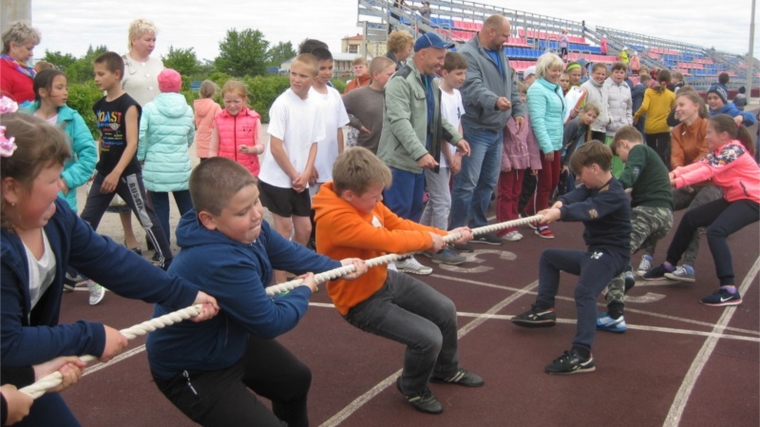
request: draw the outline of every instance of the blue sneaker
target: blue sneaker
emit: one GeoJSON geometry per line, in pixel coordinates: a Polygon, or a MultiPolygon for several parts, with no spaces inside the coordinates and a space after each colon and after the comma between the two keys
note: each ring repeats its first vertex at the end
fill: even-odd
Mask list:
{"type": "Polygon", "coordinates": [[[693,267],[684,264],[684,265],[676,267],[676,269],[672,272],[664,273],[664,277],[673,280],[684,282],[691,283],[695,282],[695,273],[693,267]]]}
{"type": "Polygon", "coordinates": [[[597,322],[597,330],[606,331],[616,333],[624,333],[627,329],[626,322],[625,324],[624,316],[620,316],[618,319],[614,319],[609,316],[608,313],[602,313],[598,315],[597,322]]]}
{"type": "Polygon", "coordinates": [[[732,306],[739,305],[743,302],[741,297],[738,291],[732,293],[724,288],[720,288],[719,290],[710,295],[706,297],[702,298],[700,302],[705,305],[718,307],[723,306],[732,306]]]}

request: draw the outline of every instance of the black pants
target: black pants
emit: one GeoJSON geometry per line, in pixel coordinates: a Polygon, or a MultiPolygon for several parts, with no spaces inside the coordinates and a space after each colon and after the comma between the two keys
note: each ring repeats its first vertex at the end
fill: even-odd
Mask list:
{"type": "Polygon", "coordinates": [[[670,159],[671,147],[670,149],[671,136],[670,132],[664,132],[666,133],[645,134],[645,138],[647,145],[656,151],[661,158],[668,169],[671,170],[671,163],[670,159]]]}
{"type": "Polygon", "coordinates": [[[668,250],[666,260],[675,266],[687,248],[698,228],[709,226],[706,234],[714,262],[717,276],[721,286],[734,285],[734,273],[732,265],[732,256],[726,238],[730,235],[750,224],[760,220],[760,205],[752,200],[746,199],[729,202],[722,198],[688,210],[683,217],[679,225],[668,250]]]}
{"type": "Polygon", "coordinates": [[[285,427],[308,427],[307,401],[311,380],[311,373],[308,367],[277,341],[250,337],[245,354],[241,360],[230,368],[212,371],[188,370],[172,378],[153,377],[158,388],[173,404],[192,420],[205,427],[285,427]],[[271,412],[251,391],[272,401],[271,412]]]}
{"type": "Polygon", "coordinates": [[[101,187],[105,178],[101,173],[97,173],[93,180],[81,218],[88,223],[96,230],[113,197],[117,194],[124,200],[131,209],[146,232],[146,236],[154,245],[158,257],[159,267],[167,269],[173,258],[168,238],[163,229],[158,216],[151,205],[147,201],[147,197],[144,187],[141,173],[123,175],[119,180],[114,193],[101,193],[101,187]]]}
{"type": "Polygon", "coordinates": [[[536,175],[533,175],[530,168],[525,170],[523,181],[522,189],[519,197],[518,206],[518,213],[523,213],[526,211],[526,207],[533,200],[537,182],[536,175]]]}

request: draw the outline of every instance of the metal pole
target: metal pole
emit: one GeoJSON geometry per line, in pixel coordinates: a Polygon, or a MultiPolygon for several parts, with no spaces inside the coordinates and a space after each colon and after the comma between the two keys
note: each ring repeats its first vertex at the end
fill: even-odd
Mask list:
{"type": "Polygon", "coordinates": [[[746,77],[747,98],[751,100],[753,78],[754,72],[754,61],[753,57],[754,41],[755,17],[756,4],[756,0],[752,0],[750,31],[749,50],[747,56],[747,63],[748,67],[746,77]]]}

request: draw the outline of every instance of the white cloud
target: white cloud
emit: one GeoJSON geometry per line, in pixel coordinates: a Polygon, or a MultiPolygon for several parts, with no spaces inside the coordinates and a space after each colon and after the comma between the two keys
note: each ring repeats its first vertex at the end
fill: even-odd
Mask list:
{"type": "MultiPolygon", "coordinates": [[[[295,47],[306,37],[318,38],[328,43],[334,52],[339,52],[341,39],[358,33],[356,0],[305,1],[301,0],[232,0],[165,2],[154,0],[132,0],[116,2],[81,0],[76,2],[55,0],[33,0],[32,5],[33,24],[42,31],[43,39],[36,53],[40,58],[46,49],[80,56],[86,52],[88,46],[106,45],[109,49],[122,53],[126,52],[128,24],[135,18],[152,19],[160,29],[155,53],[165,55],[170,45],[176,48],[194,48],[198,58],[213,59],[218,53],[218,45],[229,29],[259,29],[272,44],[291,41],[295,47]]],[[[695,1],[691,0],[670,0],[661,4],[645,4],[638,2],[601,2],[594,0],[543,0],[539,2],[525,3],[524,7],[509,4],[515,9],[577,21],[585,20],[590,27],[598,25],[675,40],[735,53],[744,54],[748,51],[750,0],[695,1]]],[[[504,7],[504,0],[480,0],[486,3],[504,7]]],[[[760,49],[760,32],[756,32],[755,56],[760,49]]]]}

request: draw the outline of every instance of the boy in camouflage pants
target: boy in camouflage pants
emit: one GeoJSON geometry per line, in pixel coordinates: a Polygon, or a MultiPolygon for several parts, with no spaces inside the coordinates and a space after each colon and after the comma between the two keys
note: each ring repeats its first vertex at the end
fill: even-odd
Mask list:
{"type": "MultiPolygon", "coordinates": [[[[632,229],[630,246],[632,255],[643,247],[653,247],[654,243],[667,235],[673,225],[673,203],[668,170],[659,155],[651,148],[644,144],[641,133],[634,127],[627,125],[616,131],[611,147],[614,154],[620,157],[625,164],[625,168],[618,179],[625,189],[631,188],[632,205],[631,221],[632,229]]],[[[630,265],[626,272],[615,278],[608,286],[606,297],[608,311],[599,315],[597,321],[597,329],[611,332],[622,333],[627,329],[623,314],[625,305],[623,296],[636,283],[630,265]]]]}

